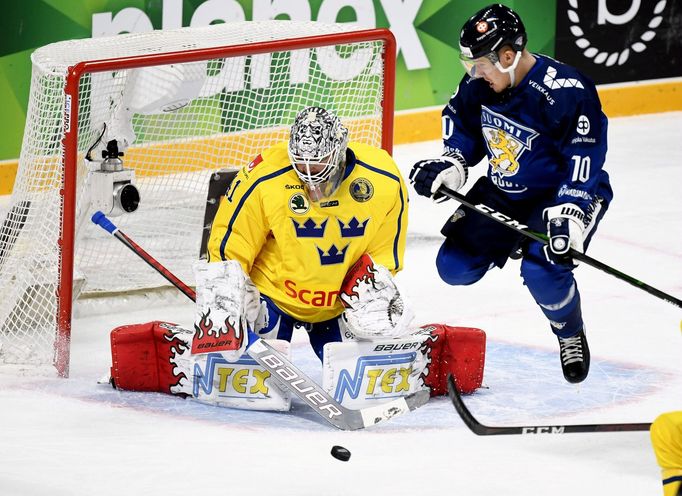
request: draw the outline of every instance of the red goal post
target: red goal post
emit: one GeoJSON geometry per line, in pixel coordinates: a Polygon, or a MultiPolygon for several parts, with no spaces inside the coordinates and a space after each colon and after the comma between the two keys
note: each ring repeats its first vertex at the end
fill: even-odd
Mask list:
{"type": "Polygon", "coordinates": [[[391,31],[384,29],[355,30],[347,25],[272,21],[261,21],[119,36],[105,39],[77,40],[51,45],[47,59],[87,44],[85,52],[98,55],[68,64],[59,101],[49,69],[34,53],[34,74],[19,172],[7,213],[1,211],[0,279],[15,281],[15,291],[0,298],[0,364],[30,364],[52,362],[60,376],[69,376],[72,303],[81,290],[90,295],[145,291],[165,284],[146,267],[140,266],[111,241],[104,242],[86,220],[101,202],[109,206],[111,199],[100,199],[102,170],[92,170],[109,138],[123,146],[123,167],[131,170],[141,197],[139,210],[116,219],[119,227],[139,239],[149,238],[148,250],[182,278],[191,281],[191,261],[197,257],[209,174],[226,166],[240,167],[269,145],[287,138],[292,117],[306,105],[322,105],[336,111],[351,131],[351,140],[367,142],[392,152],[396,43],[391,31]],[[196,47],[196,39],[211,37],[208,46],[196,47]],[[46,133],[45,128],[59,128],[57,135],[46,133]],[[28,262],[19,270],[10,268],[22,261],[28,262]],[[54,125],[55,114],[60,114],[61,123],[54,125]]]}

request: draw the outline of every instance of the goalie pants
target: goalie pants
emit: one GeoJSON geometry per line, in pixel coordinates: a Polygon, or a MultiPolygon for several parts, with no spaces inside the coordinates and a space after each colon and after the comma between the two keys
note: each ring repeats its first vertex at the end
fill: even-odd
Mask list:
{"type": "MultiPolygon", "coordinates": [[[[447,283],[453,285],[469,285],[478,281],[493,267],[503,267],[510,256],[517,258],[516,254],[522,254],[521,275],[533,298],[552,325],[551,329],[558,337],[570,337],[579,332],[583,326],[579,292],[573,274],[573,264],[553,264],[546,259],[541,243],[529,240],[508,227],[461,206],[444,226],[441,232],[447,237],[437,255],[436,264],[440,277],[447,283]]],[[[482,176],[466,195],[467,199],[474,204],[482,203],[518,221],[523,222],[536,231],[546,233],[546,225],[542,217],[543,209],[555,202],[551,200],[530,203],[510,200],[486,178],[482,176]]],[[[612,193],[607,183],[604,187],[604,195],[596,198],[590,211],[584,244],[586,250],[597,227],[607,209],[612,193]]]]}
{"type": "Polygon", "coordinates": [[[321,322],[315,323],[309,323],[300,321],[282,311],[269,297],[261,294],[261,306],[265,305],[267,309],[264,324],[257,326],[256,334],[265,339],[281,339],[291,342],[294,329],[299,328],[305,329],[308,334],[310,343],[314,351],[321,361],[323,358],[323,348],[326,343],[343,341],[340,318],[336,318],[321,322]]]}

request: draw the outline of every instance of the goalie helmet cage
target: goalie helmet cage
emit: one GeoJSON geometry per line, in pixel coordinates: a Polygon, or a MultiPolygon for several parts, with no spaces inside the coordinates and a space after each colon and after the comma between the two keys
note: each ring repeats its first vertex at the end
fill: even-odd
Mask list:
{"type": "Polygon", "coordinates": [[[34,51],[30,98],[18,172],[9,204],[0,215],[0,364],[53,365],[61,377],[69,376],[72,298],[78,295],[124,294],[166,286],[166,281],[88,221],[97,204],[111,202],[112,192],[93,188],[98,161],[85,161],[86,155],[101,162],[106,143],[114,139],[121,146],[123,166],[132,172],[141,197],[138,211],[116,218],[117,226],[143,243],[168,268],[192,284],[191,262],[198,258],[209,175],[226,167],[242,167],[275,142],[287,139],[294,116],[305,106],[315,105],[334,110],[348,128],[352,139],[392,151],[396,42],[388,29],[358,30],[354,25],[272,20],[233,23],[60,42],[34,51]],[[74,273],[83,286],[75,289],[74,273]]]}

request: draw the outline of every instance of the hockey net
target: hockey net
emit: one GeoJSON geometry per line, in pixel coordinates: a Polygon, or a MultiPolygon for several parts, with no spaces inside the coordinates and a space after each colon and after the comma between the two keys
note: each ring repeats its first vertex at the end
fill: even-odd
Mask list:
{"type": "Polygon", "coordinates": [[[0,364],[54,364],[60,376],[68,375],[72,300],[80,295],[123,294],[166,286],[166,281],[89,220],[93,212],[111,207],[113,192],[105,186],[112,176],[102,172],[102,152],[111,140],[119,145],[125,170],[130,171],[141,198],[137,211],[114,218],[116,224],[180,278],[192,285],[191,264],[199,255],[209,176],[219,169],[244,166],[266,147],[288,138],[289,127],[298,111],[311,104],[333,109],[348,126],[353,140],[391,149],[395,42],[388,30],[358,30],[351,25],[288,21],[232,22],[213,26],[59,42],[36,50],[32,56],[33,70],[28,113],[17,176],[10,202],[0,210],[0,364]]]}

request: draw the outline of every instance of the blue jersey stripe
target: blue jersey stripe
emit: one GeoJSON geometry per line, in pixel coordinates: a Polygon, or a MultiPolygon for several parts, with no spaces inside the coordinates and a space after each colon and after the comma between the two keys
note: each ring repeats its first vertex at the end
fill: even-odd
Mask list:
{"type": "Polygon", "coordinates": [[[663,480],[662,483],[664,485],[669,484],[675,482],[682,482],[682,476],[674,476],[663,480]]]}
{"type": "Polygon", "coordinates": [[[236,220],[244,203],[249,196],[260,183],[274,178],[293,170],[293,166],[289,165],[284,168],[262,177],[258,179],[251,185],[247,191],[241,198],[228,224],[226,232],[220,245],[220,250],[221,258],[223,261],[227,260],[225,253],[225,248],[230,235],[231,235],[234,223],[236,220]]]}
{"type": "Polygon", "coordinates": [[[358,160],[357,159],[356,163],[361,165],[364,167],[377,173],[388,177],[400,183],[400,181],[399,177],[389,172],[375,167],[362,161],[358,160]]]}
{"type": "Polygon", "coordinates": [[[402,228],[402,224],[401,220],[405,207],[405,202],[403,196],[403,190],[404,189],[400,188],[400,195],[401,207],[400,212],[398,218],[398,223],[396,231],[396,236],[394,240],[394,246],[393,253],[394,251],[395,270],[397,271],[399,268],[398,243],[401,234],[402,228]]]}
{"type": "Polygon", "coordinates": [[[399,260],[398,251],[400,235],[402,231],[402,217],[405,207],[405,200],[403,194],[403,189],[401,186],[401,181],[399,177],[387,171],[375,167],[359,160],[356,163],[374,172],[390,178],[398,182],[399,186],[400,198],[401,206],[397,221],[396,235],[393,244],[393,249],[395,270],[398,270],[400,265],[399,260]]]}

